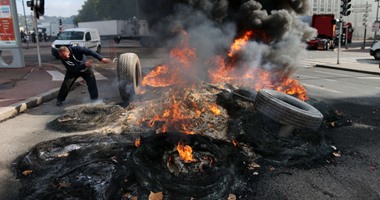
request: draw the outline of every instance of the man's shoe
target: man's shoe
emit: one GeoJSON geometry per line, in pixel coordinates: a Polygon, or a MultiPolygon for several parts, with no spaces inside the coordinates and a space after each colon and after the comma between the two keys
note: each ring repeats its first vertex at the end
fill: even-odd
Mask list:
{"type": "Polygon", "coordinates": [[[63,102],[62,104],[62,101],[57,101],[56,104],[56,106],[62,106],[63,102]]]}

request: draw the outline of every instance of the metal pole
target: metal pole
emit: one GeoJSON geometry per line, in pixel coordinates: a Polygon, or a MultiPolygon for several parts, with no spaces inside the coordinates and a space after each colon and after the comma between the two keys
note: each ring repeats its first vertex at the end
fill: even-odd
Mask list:
{"type": "MultiPolygon", "coordinates": [[[[368,16],[368,2],[366,2],[366,11],[364,15],[363,16],[363,20],[364,18],[363,23],[364,27],[365,27],[364,31],[364,35],[363,46],[361,49],[365,49],[366,44],[366,40],[367,24],[367,19],[366,19],[368,16]]],[[[376,36],[376,31],[374,36],[375,38],[376,36]]]]}
{"type": "Polygon", "coordinates": [[[23,10],[25,22],[26,35],[28,36],[27,38],[28,38],[26,41],[27,43],[27,48],[29,48],[29,38],[29,32],[27,22],[25,10],[24,0],[22,0],[23,10]]]}
{"type": "Polygon", "coordinates": [[[38,30],[37,23],[37,19],[36,15],[37,17],[36,9],[33,9],[34,16],[33,17],[33,22],[34,30],[36,31],[36,35],[37,49],[38,59],[39,67],[41,67],[41,59],[40,52],[39,43],[38,30]]]}
{"type": "Polygon", "coordinates": [[[138,1],[140,0],[136,0],[136,16],[139,20],[140,15],[139,17],[139,5],[138,1]]]}
{"type": "MultiPolygon", "coordinates": [[[[377,9],[376,14],[376,24],[378,20],[379,7],[379,4],[380,0],[376,0],[377,2],[377,7],[376,11],[377,9]]],[[[377,31],[375,31],[374,36],[374,43],[376,41],[377,31]]],[[[368,5],[368,2],[367,3],[368,5]]]]}
{"type": "Polygon", "coordinates": [[[365,49],[366,41],[366,35],[367,29],[367,25],[365,25],[364,36],[363,48],[361,49],[365,49]]]}
{"type": "Polygon", "coordinates": [[[346,23],[345,34],[345,42],[344,40],[345,44],[345,48],[348,49],[348,30],[347,25],[346,23]]]}
{"type": "Polygon", "coordinates": [[[342,28],[343,18],[344,17],[340,16],[339,25],[339,30],[338,45],[337,60],[337,64],[340,64],[339,59],[341,44],[342,28]]]}

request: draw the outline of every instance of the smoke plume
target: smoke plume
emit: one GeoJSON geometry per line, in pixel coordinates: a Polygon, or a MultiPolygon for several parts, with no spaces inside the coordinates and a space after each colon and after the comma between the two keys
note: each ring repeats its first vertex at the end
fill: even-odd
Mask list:
{"type": "MultiPolygon", "coordinates": [[[[206,60],[212,56],[219,55],[221,50],[228,49],[232,42],[237,38],[241,36],[247,31],[254,31],[254,35],[246,46],[242,55],[245,62],[249,63],[252,68],[258,67],[270,70],[282,71],[283,76],[287,76],[294,72],[300,64],[300,59],[304,56],[306,45],[304,42],[315,34],[314,30],[300,20],[299,16],[305,14],[310,8],[310,0],[157,0],[153,1],[149,0],[141,0],[140,4],[142,12],[146,13],[145,18],[149,20],[151,31],[160,36],[160,39],[173,39],[181,30],[185,30],[190,36],[191,40],[191,44],[196,50],[201,59],[206,60]]],[[[201,68],[205,66],[195,66],[201,68]]]]}

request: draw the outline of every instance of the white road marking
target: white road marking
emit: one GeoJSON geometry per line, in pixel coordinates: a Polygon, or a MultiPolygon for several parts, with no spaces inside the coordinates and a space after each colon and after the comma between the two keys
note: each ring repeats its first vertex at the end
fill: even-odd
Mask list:
{"type": "Polygon", "coordinates": [[[106,80],[109,78],[107,78],[95,70],[93,69],[95,76],[97,80],[106,80]]]}
{"type": "Polygon", "coordinates": [[[358,79],[371,80],[380,80],[380,77],[355,77],[358,79]]]}
{"type": "Polygon", "coordinates": [[[0,102],[10,101],[14,99],[0,99],[0,102]]]}
{"type": "MultiPolygon", "coordinates": [[[[48,72],[52,77],[52,81],[63,81],[64,79],[64,74],[56,70],[46,70],[47,74],[48,72]]],[[[107,78],[95,70],[93,69],[95,76],[97,80],[106,80],[109,78],[107,78]]]]}
{"type": "Polygon", "coordinates": [[[327,91],[337,93],[341,93],[339,94],[343,93],[335,90],[327,89],[323,87],[317,86],[307,84],[303,84],[301,85],[305,85],[305,86],[313,88],[327,91]]]}
{"type": "Polygon", "coordinates": [[[64,78],[64,74],[63,74],[60,72],[56,70],[46,70],[46,72],[50,74],[52,77],[52,81],[62,81],[64,78]]]}
{"type": "Polygon", "coordinates": [[[331,79],[321,79],[323,80],[333,82],[339,82],[337,80],[331,79]]]}
{"type": "Polygon", "coordinates": [[[375,88],[380,90],[380,87],[375,87],[375,88]]]}

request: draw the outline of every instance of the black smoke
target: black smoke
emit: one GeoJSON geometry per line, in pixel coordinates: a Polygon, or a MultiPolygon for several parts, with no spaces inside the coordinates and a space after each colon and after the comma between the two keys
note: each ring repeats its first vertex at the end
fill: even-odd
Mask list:
{"type": "Polygon", "coordinates": [[[182,30],[188,32],[191,37],[191,44],[197,51],[201,59],[205,60],[220,53],[219,50],[222,48],[228,49],[235,38],[242,36],[247,31],[252,29],[255,33],[243,54],[246,61],[249,62],[252,68],[260,67],[267,69],[280,69],[286,77],[293,72],[300,64],[300,60],[305,52],[305,41],[310,38],[315,34],[315,30],[311,28],[300,20],[299,16],[307,13],[310,9],[310,0],[153,0],[139,0],[142,12],[150,24],[151,31],[161,37],[160,39],[167,39],[174,38],[182,30]]]}

